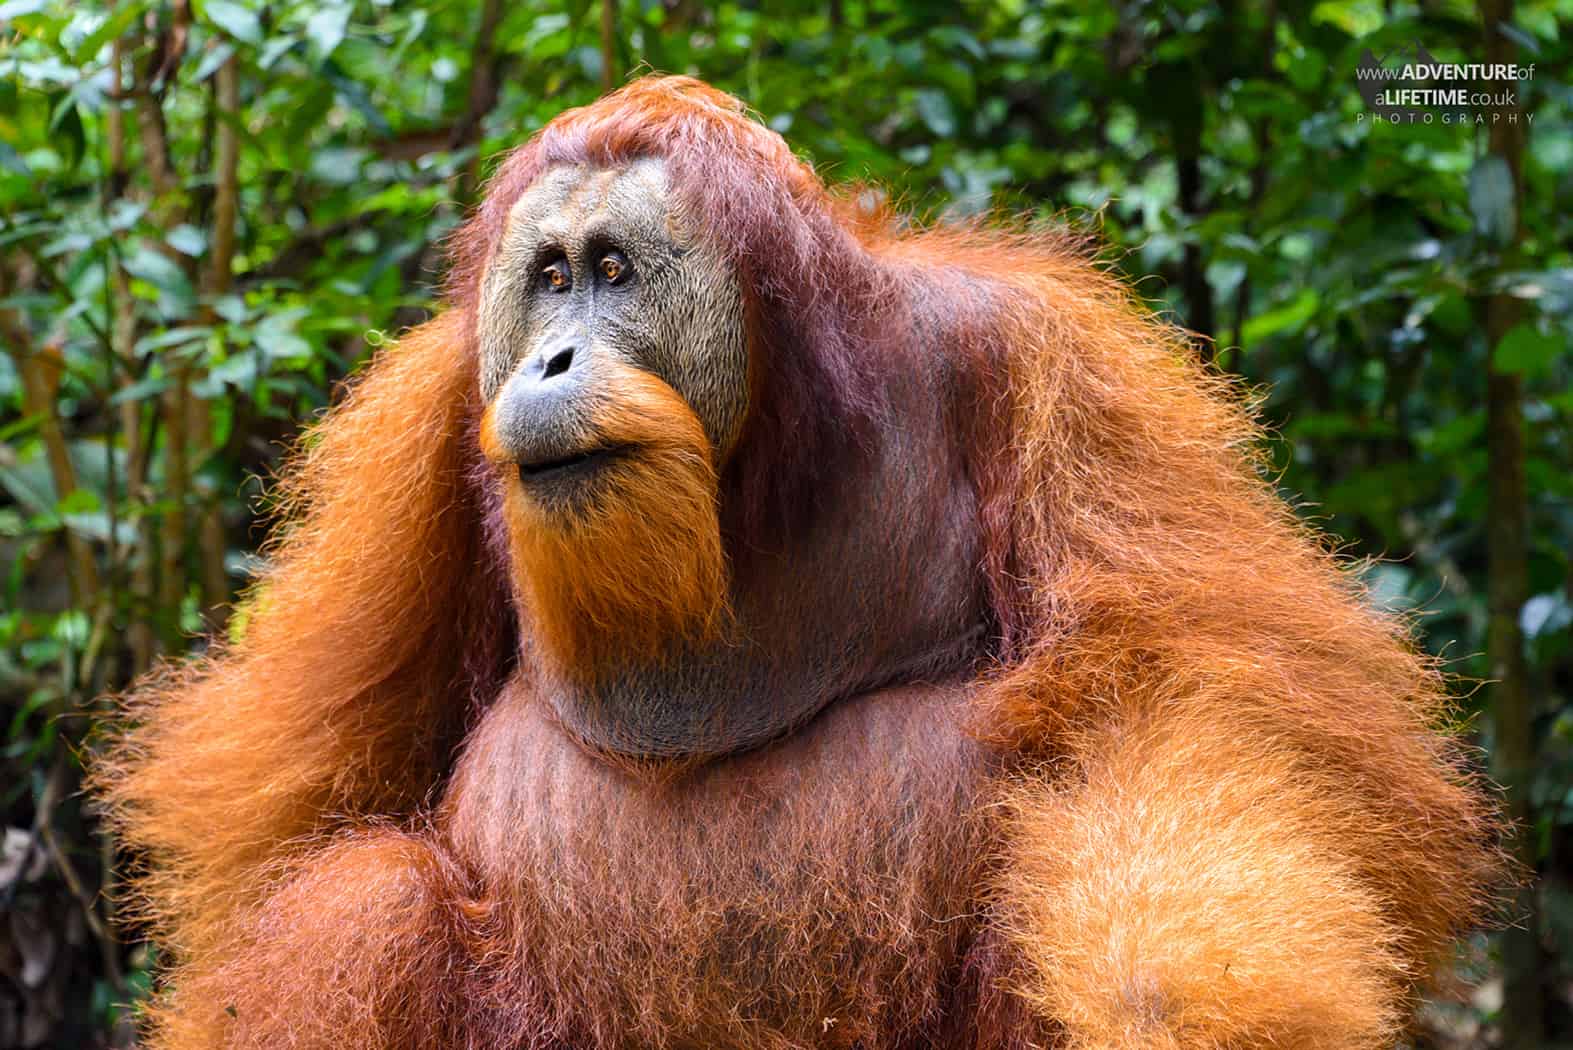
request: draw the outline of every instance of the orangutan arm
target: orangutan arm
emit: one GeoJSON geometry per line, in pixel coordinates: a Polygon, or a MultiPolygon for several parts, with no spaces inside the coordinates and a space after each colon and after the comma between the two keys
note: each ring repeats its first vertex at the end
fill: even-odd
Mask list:
{"type": "Polygon", "coordinates": [[[1271,1046],[1285,1050],[1388,1047],[1401,1028],[1401,1008],[1409,980],[1396,929],[1369,881],[1361,878],[1351,841],[1363,835],[1361,807],[1327,776],[1319,780],[1289,753],[1221,724],[1208,727],[1177,721],[1112,730],[1084,756],[1076,788],[1023,787],[1013,800],[1015,840],[1003,896],[1029,971],[1027,994],[1041,1013],[1064,1026],[1072,1050],[1142,1050],[1271,1046]]]}
{"type": "Polygon", "coordinates": [[[465,965],[460,929],[462,906],[461,877],[443,850],[426,833],[377,828],[344,833],[320,845],[271,896],[249,908],[229,939],[169,972],[165,992],[144,1005],[141,1046],[152,1050],[256,1050],[286,1046],[299,1050],[446,1050],[467,1044],[465,984],[454,977],[465,965]]]}
{"type": "Polygon", "coordinates": [[[473,442],[466,408],[475,379],[457,315],[445,315],[417,329],[379,356],[344,404],[330,415],[286,479],[284,502],[298,520],[273,551],[273,566],[239,614],[233,640],[207,659],[150,676],[128,699],[123,731],[94,769],[96,787],[123,842],[150,860],[138,903],[185,953],[199,954],[229,938],[223,922],[262,891],[261,879],[306,836],[336,822],[408,812],[427,799],[505,644],[495,620],[510,613],[502,573],[489,573],[466,442],[473,442]]]}

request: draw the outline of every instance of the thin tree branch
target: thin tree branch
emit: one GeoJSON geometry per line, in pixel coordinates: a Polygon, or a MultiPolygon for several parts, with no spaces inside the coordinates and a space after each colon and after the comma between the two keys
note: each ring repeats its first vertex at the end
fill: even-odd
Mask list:
{"type": "MultiPolygon", "coordinates": [[[[38,420],[38,427],[57,500],[63,500],[79,487],[55,400],[61,368],[55,348],[36,348],[26,325],[13,309],[0,309],[0,327],[22,383],[24,412],[38,420]]],[[[98,601],[101,583],[93,550],[88,541],[68,525],[63,525],[63,531],[71,566],[70,581],[73,605],[93,609],[98,601]]],[[[9,285],[9,277],[0,272],[0,285],[9,285]]]]}
{"type": "MultiPolygon", "coordinates": [[[[233,267],[239,199],[238,178],[239,140],[235,124],[240,118],[238,59],[232,55],[217,71],[214,80],[215,107],[218,112],[215,153],[212,235],[207,284],[210,300],[228,293],[233,285],[233,267]]],[[[201,554],[203,602],[208,622],[215,625],[222,619],[224,604],[229,598],[229,583],[225,563],[227,544],[219,508],[214,500],[208,500],[200,513],[198,544],[201,554]]],[[[211,424],[205,403],[192,397],[193,437],[198,454],[205,457],[211,450],[211,424]]]]}
{"type": "Polygon", "coordinates": [[[604,91],[610,91],[615,87],[621,76],[618,60],[618,17],[617,0],[602,0],[600,28],[602,64],[602,87],[604,91]]]}

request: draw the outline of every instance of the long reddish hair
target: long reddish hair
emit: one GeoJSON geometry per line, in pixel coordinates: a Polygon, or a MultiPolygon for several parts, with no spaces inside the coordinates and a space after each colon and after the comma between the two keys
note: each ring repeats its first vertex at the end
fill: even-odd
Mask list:
{"type": "Polygon", "coordinates": [[[512,201],[548,167],[559,164],[615,165],[642,156],[663,157],[682,199],[746,279],[766,385],[736,466],[732,500],[752,508],[802,505],[824,471],[837,469],[834,449],[862,426],[892,426],[880,394],[884,369],[906,365],[905,344],[915,318],[938,328],[952,349],[985,539],[985,571],[997,636],[982,731],[1015,753],[1062,754],[1112,718],[1148,717],[1156,708],[1194,722],[1196,734],[1260,735],[1268,746],[1302,756],[1297,771],[1357,784],[1346,841],[1390,908],[1411,957],[1433,959],[1473,916],[1498,867],[1479,786],[1455,740],[1429,731],[1445,723],[1449,704],[1443,680],[1396,619],[1374,610],[1358,578],[1286,504],[1263,475],[1258,428],[1232,381],[1205,368],[1186,332],[1152,315],[1118,274],[1093,260],[1090,240],[1057,228],[1018,222],[920,226],[868,202],[868,194],[837,194],[736,99],[690,78],[641,79],[587,107],[565,112],[502,164],[481,209],[456,239],[450,297],[467,310],[512,201]]]}
{"type": "MultiPolygon", "coordinates": [[[[481,208],[454,238],[449,312],[384,353],[303,453],[289,489],[302,514],[246,608],[245,635],[210,659],[146,682],[130,701],[131,729],[99,767],[98,782],[123,838],[153,858],[140,890],[178,949],[198,951],[223,939],[235,914],[311,849],[309,836],[347,821],[416,811],[436,787],[471,712],[491,701],[532,627],[518,624],[509,602],[494,498],[476,458],[475,314],[480,280],[514,201],[549,166],[663,157],[682,204],[743,277],[759,381],[753,413],[721,492],[746,534],[812,508],[816,483],[869,428],[893,426],[881,379],[912,362],[909,334],[917,323],[938,334],[979,514],[991,634],[975,719],[978,733],[1026,768],[1052,762],[1066,785],[1096,785],[1109,725],[1265,754],[1248,786],[1348,862],[1395,941],[1377,953],[1397,982],[1419,975],[1472,917],[1496,869],[1486,808],[1455,740],[1432,731],[1447,716],[1444,683],[1394,620],[1372,609],[1357,579],[1291,511],[1259,470],[1257,429],[1230,383],[1202,366],[1186,333],[1156,318],[1074,235],[1015,221],[920,227],[833,191],[734,99],[689,78],[646,78],[553,122],[500,166],[481,208]]],[[[1013,798],[1022,852],[1000,892],[1018,900],[1058,881],[1055,800],[1027,788],[1013,798]]],[[[1028,931],[1024,956],[1051,977],[1078,946],[1028,931]]],[[[924,521],[890,521],[891,530],[930,528],[924,521]]]]}

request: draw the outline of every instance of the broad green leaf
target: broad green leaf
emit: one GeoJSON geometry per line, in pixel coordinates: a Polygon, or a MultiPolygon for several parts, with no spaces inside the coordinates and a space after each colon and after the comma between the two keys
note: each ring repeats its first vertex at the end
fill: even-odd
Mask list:
{"type": "Polygon", "coordinates": [[[49,0],[8,0],[0,5],[0,23],[11,22],[22,17],[44,11],[48,6],[49,0]]]}
{"type": "Polygon", "coordinates": [[[396,64],[400,62],[406,52],[413,43],[421,37],[429,21],[429,12],[424,8],[417,8],[409,13],[410,22],[405,32],[401,37],[399,43],[389,56],[389,62],[396,64]]]}
{"type": "Polygon", "coordinates": [[[1516,229],[1517,213],[1511,172],[1504,158],[1492,154],[1481,156],[1470,172],[1468,188],[1470,207],[1476,233],[1490,243],[1501,246],[1511,242],[1516,229]]]}
{"type": "Polygon", "coordinates": [[[185,255],[194,257],[202,254],[206,248],[206,239],[202,231],[188,223],[182,223],[170,231],[166,238],[168,244],[185,255]]]}
{"type": "Polygon", "coordinates": [[[208,378],[220,388],[210,396],[217,396],[225,385],[240,389],[246,389],[255,384],[262,373],[262,356],[254,349],[248,349],[232,355],[211,368],[208,378]]]}
{"type": "Polygon", "coordinates": [[[234,39],[252,46],[259,46],[264,39],[261,23],[256,14],[243,5],[232,0],[206,0],[203,11],[207,19],[234,39]]]}
{"type": "Polygon", "coordinates": [[[58,140],[64,140],[69,148],[68,154],[70,166],[73,170],[83,157],[86,147],[86,134],[75,96],[68,93],[63,95],[55,107],[49,125],[49,132],[58,140]]]}
{"type": "Polygon", "coordinates": [[[159,307],[162,313],[170,318],[182,316],[195,306],[195,294],[189,279],[184,270],[166,255],[147,245],[140,245],[125,257],[122,264],[128,273],[152,286],[158,291],[159,307]]]}
{"type": "Polygon", "coordinates": [[[31,176],[31,170],[22,157],[12,145],[4,139],[0,139],[0,165],[13,173],[24,176],[31,176]]]}
{"type": "Polygon", "coordinates": [[[289,53],[300,45],[300,40],[293,36],[284,35],[270,38],[259,51],[257,61],[258,67],[265,71],[271,71],[274,65],[285,55],[289,53]]]}
{"type": "Polygon", "coordinates": [[[156,397],[170,387],[172,381],[167,376],[157,376],[144,378],[128,385],[113,394],[110,399],[111,404],[119,404],[141,401],[156,397]]]}
{"type": "Polygon", "coordinates": [[[1544,371],[1567,350],[1566,338],[1545,334],[1530,323],[1519,323],[1506,333],[1496,347],[1492,357],[1492,364],[1497,371],[1505,373],[1536,374],[1544,371]]]}
{"type": "Polygon", "coordinates": [[[215,299],[212,303],[213,310],[223,319],[233,324],[238,324],[250,319],[251,315],[243,298],[235,294],[229,294],[215,299]]]}
{"type": "Polygon", "coordinates": [[[1302,289],[1289,303],[1249,318],[1242,325],[1240,339],[1242,346],[1248,348],[1264,339],[1278,335],[1291,335],[1303,329],[1307,322],[1315,316],[1320,305],[1320,295],[1314,288],[1302,289]]]}
{"type": "Polygon", "coordinates": [[[1311,18],[1312,23],[1322,23],[1334,25],[1353,37],[1363,37],[1380,29],[1386,21],[1386,15],[1381,4],[1372,0],[1324,0],[1313,8],[1311,18]]]}
{"type": "Polygon", "coordinates": [[[926,88],[916,92],[914,99],[918,114],[932,133],[942,138],[948,138],[954,134],[956,129],[956,116],[948,96],[938,89],[926,88]]]}
{"type": "Polygon", "coordinates": [[[194,81],[203,82],[214,73],[235,54],[234,46],[226,42],[222,42],[215,46],[210,48],[204,55],[193,76],[194,81]]]}
{"type": "Polygon", "coordinates": [[[305,33],[314,55],[319,61],[333,54],[346,35],[353,8],[351,4],[332,4],[317,9],[306,22],[305,33]]]}
{"type": "Polygon", "coordinates": [[[114,202],[109,211],[107,219],[107,228],[110,233],[117,233],[132,229],[147,211],[147,202],[121,199],[114,202]]]}
{"type": "Polygon", "coordinates": [[[310,356],[312,345],[299,335],[298,324],[302,311],[287,311],[267,315],[256,327],[253,334],[255,343],[269,359],[300,358],[310,356]]]}
{"type": "Polygon", "coordinates": [[[135,343],[134,352],[139,356],[144,356],[154,351],[182,345],[203,340],[212,334],[213,329],[205,324],[178,327],[144,337],[135,343]]]}
{"type": "Polygon", "coordinates": [[[105,44],[124,33],[141,14],[147,5],[141,0],[122,0],[111,11],[99,27],[82,40],[74,50],[73,59],[81,65],[94,59],[105,44]]]}
{"type": "Polygon", "coordinates": [[[352,77],[344,73],[335,60],[330,58],[322,62],[321,73],[333,86],[340,98],[362,115],[374,132],[381,137],[392,133],[391,127],[362,84],[352,77]]]}
{"type": "Polygon", "coordinates": [[[57,501],[55,510],[62,515],[95,511],[101,507],[101,502],[97,494],[88,489],[79,486],[57,501]]]}
{"type": "Polygon", "coordinates": [[[75,648],[80,648],[86,644],[90,633],[90,619],[82,610],[72,610],[61,614],[56,620],[51,632],[56,640],[75,648]]]}
{"type": "Polygon", "coordinates": [[[164,254],[150,247],[142,245],[123,259],[123,266],[132,275],[162,288],[171,288],[182,283],[190,284],[184,271],[164,254]]]}
{"type": "Polygon", "coordinates": [[[1542,635],[1567,629],[1573,622],[1573,605],[1563,593],[1550,592],[1531,597],[1520,610],[1520,626],[1527,638],[1534,639],[1542,635]]]}
{"type": "Polygon", "coordinates": [[[311,175],[322,182],[344,185],[356,184],[360,181],[362,165],[366,158],[365,150],[346,148],[329,148],[315,151],[311,161],[311,175]]]}

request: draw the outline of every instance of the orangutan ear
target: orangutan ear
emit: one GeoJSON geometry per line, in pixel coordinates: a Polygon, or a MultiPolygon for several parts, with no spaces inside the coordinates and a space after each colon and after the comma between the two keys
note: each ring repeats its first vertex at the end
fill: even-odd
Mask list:
{"type": "Polygon", "coordinates": [[[157,858],[144,906],[192,949],[218,934],[219,923],[256,887],[263,863],[279,856],[286,842],[358,815],[392,815],[420,805],[438,779],[473,707],[498,687],[516,643],[506,572],[487,548],[483,472],[477,461],[475,367],[462,315],[455,311],[421,326],[378,355],[339,405],[316,427],[284,477],[281,502],[294,521],[272,545],[272,565],[237,614],[236,638],[200,662],[150,677],[127,701],[129,728],[94,770],[125,842],[157,858]]]}

